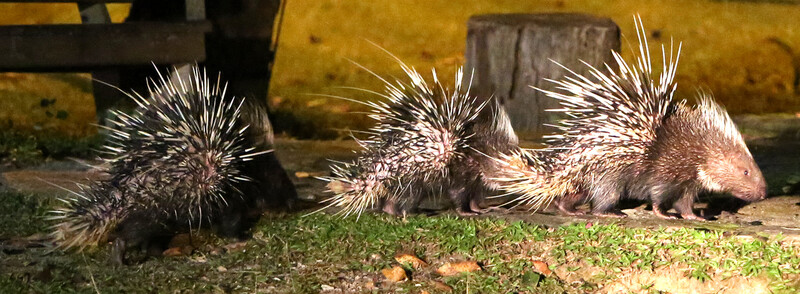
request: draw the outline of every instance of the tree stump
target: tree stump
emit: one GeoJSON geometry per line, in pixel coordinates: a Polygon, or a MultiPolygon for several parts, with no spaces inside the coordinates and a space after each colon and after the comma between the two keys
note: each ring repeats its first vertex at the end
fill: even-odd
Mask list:
{"type": "Polygon", "coordinates": [[[471,79],[472,91],[480,97],[494,96],[503,104],[509,115],[514,128],[521,137],[527,139],[537,138],[546,133],[550,133],[554,130],[543,125],[556,123],[559,115],[545,110],[559,107],[557,100],[548,97],[531,87],[554,91],[554,84],[544,79],[560,79],[569,72],[554,62],[556,62],[578,73],[586,73],[588,68],[581,61],[599,68],[605,63],[612,61],[612,50],[620,50],[620,32],[618,27],[611,19],[579,14],[494,14],[473,16],[468,22],[467,44],[465,53],[466,63],[465,67],[466,79],[471,79]]]}

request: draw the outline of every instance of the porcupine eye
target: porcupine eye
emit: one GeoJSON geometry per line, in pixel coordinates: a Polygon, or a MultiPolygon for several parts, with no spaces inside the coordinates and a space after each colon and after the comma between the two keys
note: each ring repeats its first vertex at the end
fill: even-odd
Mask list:
{"type": "Polygon", "coordinates": [[[745,170],[744,173],[745,176],[748,176],[749,174],[749,170],[745,170]]]}

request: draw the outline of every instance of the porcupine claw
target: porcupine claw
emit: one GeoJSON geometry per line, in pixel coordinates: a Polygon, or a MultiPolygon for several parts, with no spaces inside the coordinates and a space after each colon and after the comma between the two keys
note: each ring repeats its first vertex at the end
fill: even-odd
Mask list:
{"type": "Polygon", "coordinates": [[[595,212],[591,213],[595,216],[603,217],[620,218],[626,218],[628,215],[620,211],[616,210],[611,210],[613,211],[595,212]]]}
{"type": "Polygon", "coordinates": [[[686,220],[705,221],[707,221],[707,219],[703,217],[699,216],[695,214],[685,214],[681,215],[681,217],[686,220]]]}
{"type": "Polygon", "coordinates": [[[559,212],[560,211],[566,215],[571,216],[578,216],[585,215],[586,213],[582,211],[578,210],[574,208],[570,208],[562,206],[560,202],[558,205],[559,212]]]}
{"type": "Polygon", "coordinates": [[[668,213],[658,206],[659,205],[654,204],[653,207],[653,213],[658,217],[664,219],[677,219],[677,217],[669,213],[668,213]]]}

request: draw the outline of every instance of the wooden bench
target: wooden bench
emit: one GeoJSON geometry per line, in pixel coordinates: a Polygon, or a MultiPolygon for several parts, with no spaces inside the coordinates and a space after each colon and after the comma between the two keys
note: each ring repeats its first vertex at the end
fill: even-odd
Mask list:
{"type": "Polygon", "coordinates": [[[64,3],[76,3],[81,16],[82,24],[16,25],[0,26],[0,72],[91,72],[95,81],[93,89],[98,118],[102,116],[107,108],[115,104],[122,97],[117,90],[101,83],[119,85],[119,72],[127,67],[147,65],[152,63],[165,65],[201,62],[206,59],[205,37],[212,29],[211,23],[205,19],[205,4],[203,0],[185,0],[186,18],[179,21],[149,21],[118,23],[111,23],[105,3],[131,3],[135,0],[0,0],[0,2],[33,3],[55,2],[64,3]]]}

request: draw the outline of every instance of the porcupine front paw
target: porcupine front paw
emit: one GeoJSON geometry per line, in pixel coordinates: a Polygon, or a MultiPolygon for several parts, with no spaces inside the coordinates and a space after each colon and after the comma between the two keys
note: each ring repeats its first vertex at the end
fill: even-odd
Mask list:
{"type": "Polygon", "coordinates": [[[663,209],[658,206],[659,205],[654,204],[652,209],[655,216],[656,216],[663,219],[676,219],[678,218],[674,215],[667,212],[663,209]]]}

